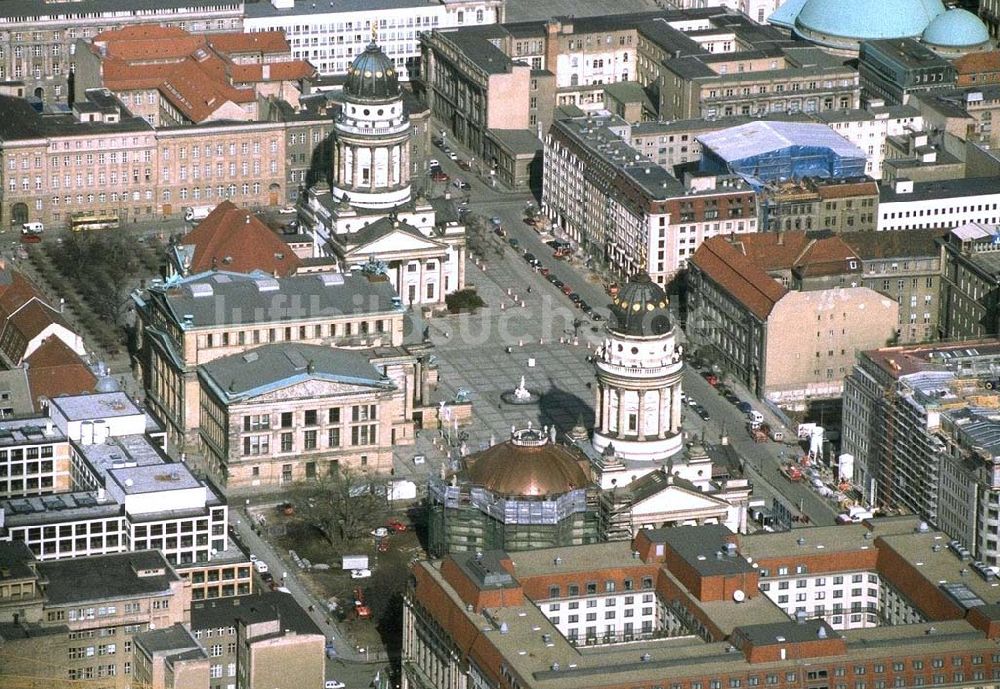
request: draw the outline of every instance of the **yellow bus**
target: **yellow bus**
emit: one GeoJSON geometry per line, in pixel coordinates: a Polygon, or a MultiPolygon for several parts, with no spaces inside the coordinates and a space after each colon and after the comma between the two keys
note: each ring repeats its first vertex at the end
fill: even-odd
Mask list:
{"type": "Polygon", "coordinates": [[[71,216],[70,223],[70,228],[72,232],[108,229],[113,229],[119,227],[119,220],[117,215],[103,215],[95,213],[79,213],[71,216]]]}

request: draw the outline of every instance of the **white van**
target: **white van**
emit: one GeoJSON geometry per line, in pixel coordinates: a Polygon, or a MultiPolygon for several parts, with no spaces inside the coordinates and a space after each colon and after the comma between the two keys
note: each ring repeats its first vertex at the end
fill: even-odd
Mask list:
{"type": "Polygon", "coordinates": [[[43,223],[39,222],[29,222],[22,225],[22,234],[28,235],[29,234],[40,234],[44,232],[44,227],[43,223]]]}
{"type": "Polygon", "coordinates": [[[751,423],[759,425],[764,422],[764,417],[762,413],[756,410],[752,410],[748,413],[748,417],[751,423]]]}
{"type": "Polygon", "coordinates": [[[267,563],[260,559],[257,559],[253,561],[254,568],[260,573],[264,573],[269,571],[267,563]]]}

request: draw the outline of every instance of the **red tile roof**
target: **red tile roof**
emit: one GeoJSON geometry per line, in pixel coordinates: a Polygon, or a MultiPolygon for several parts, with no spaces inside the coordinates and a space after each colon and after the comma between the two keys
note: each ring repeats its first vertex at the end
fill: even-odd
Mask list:
{"type": "Polygon", "coordinates": [[[258,82],[296,81],[315,75],[315,70],[307,61],[290,59],[266,63],[268,77],[264,77],[264,65],[257,63],[237,64],[226,51],[230,48],[243,55],[254,53],[263,61],[265,55],[290,57],[289,47],[281,32],[265,32],[258,34],[227,34],[193,35],[181,29],[144,25],[103,32],[89,47],[101,60],[103,86],[117,92],[141,89],[155,89],[189,121],[200,122],[209,118],[228,102],[239,104],[255,102],[257,95],[255,88],[237,88],[236,84],[253,84],[258,82]]]}
{"type": "Polygon", "coordinates": [[[981,72],[993,72],[1000,71],[1000,50],[992,50],[994,51],[973,52],[965,55],[954,60],[954,64],[959,75],[969,74],[981,72]]]}
{"type": "Polygon", "coordinates": [[[768,273],[745,256],[722,237],[713,237],[706,240],[697,250],[691,259],[691,263],[696,266],[704,273],[760,319],[766,320],[776,303],[789,291],[772,278],[768,273]]]}
{"type": "Polygon", "coordinates": [[[93,392],[97,383],[97,378],[76,352],[57,337],[53,336],[45,339],[39,347],[25,360],[28,364],[27,375],[29,389],[33,404],[37,411],[40,407],[38,401],[40,397],[53,398],[59,396],[93,392]]]}
{"type": "Polygon", "coordinates": [[[289,53],[290,47],[282,31],[264,31],[251,33],[240,33],[234,32],[228,33],[206,34],[205,38],[212,47],[222,53],[229,54],[254,53],[266,54],[289,53]]]}
{"type": "Polygon", "coordinates": [[[194,255],[188,271],[194,273],[217,269],[243,273],[259,270],[281,276],[287,276],[295,273],[301,262],[289,246],[251,212],[237,207],[229,201],[223,201],[193,230],[181,239],[182,244],[195,246],[194,255]]]}
{"type": "Polygon", "coordinates": [[[21,273],[12,269],[5,269],[0,263],[0,349],[13,365],[20,365],[29,342],[53,323],[61,325],[71,331],[59,312],[47,302],[39,290],[21,273]]]}

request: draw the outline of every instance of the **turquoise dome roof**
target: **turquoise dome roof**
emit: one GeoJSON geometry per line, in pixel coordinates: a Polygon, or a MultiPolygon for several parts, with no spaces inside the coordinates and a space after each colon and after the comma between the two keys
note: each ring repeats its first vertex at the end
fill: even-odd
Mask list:
{"type": "Polygon", "coordinates": [[[989,40],[989,33],[983,22],[975,15],[963,9],[956,8],[947,11],[933,19],[922,34],[922,42],[932,45],[948,47],[955,46],[974,46],[982,44],[989,40]]]}
{"type": "Polygon", "coordinates": [[[946,12],[942,0],[807,0],[798,14],[795,23],[795,27],[805,31],[860,40],[911,37],[920,36],[933,18],[946,12]]]}

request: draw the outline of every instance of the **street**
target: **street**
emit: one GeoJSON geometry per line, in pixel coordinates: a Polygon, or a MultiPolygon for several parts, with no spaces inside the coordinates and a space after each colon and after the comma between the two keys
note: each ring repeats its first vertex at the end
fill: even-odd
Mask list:
{"type": "MultiPolygon", "coordinates": [[[[244,546],[253,554],[267,562],[275,579],[282,582],[302,609],[306,611],[327,637],[327,643],[332,643],[336,651],[336,657],[326,659],[326,679],[336,679],[345,683],[348,689],[363,689],[370,686],[374,675],[387,661],[371,662],[373,653],[361,652],[345,637],[333,616],[326,614],[325,602],[314,598],[298,580],[296,567],[285,557],[281,557],[271,544],[256,534],[252,527],[248,512],[234,505],[231,522],[244,546]]],[[[258,579],[254,585],[262,589],[266,586],[258,579]]],[[[254,509],[265,509],[274,505],[266,505],[254,509]]]]}

